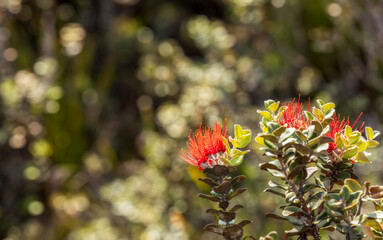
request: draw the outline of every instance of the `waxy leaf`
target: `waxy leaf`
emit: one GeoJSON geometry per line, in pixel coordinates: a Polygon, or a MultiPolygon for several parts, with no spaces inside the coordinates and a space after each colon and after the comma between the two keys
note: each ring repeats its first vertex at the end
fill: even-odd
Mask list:
{"type": "Polygon", "coordinates": [[[296,176],[305,168],[307,167],[305,166],[307,165],[303,164],[301,165],[300,165],[296,167],[290,172],[289,173],[287,177],[288,179],[292,179],[296,176]]]}
{"type": "Polygon", "coordinates": [[[365,152],[359,152],[355,157],[355,159],[359,162],[367,163],[371,163],[371,162],[364,153],[365,152]]]}
{"type": "Polygon", "coordinates": [[[317,144],[319,143],[322,137],[320,136],[315,138],[314,138],[307,142],[309,143],[307,145],[311,148],[312,148],[317,144]]]}
{"type": "Polygon", "coordinates": [[[322,133],[323,128],[320,122],[315,120],[313,121],[312,122],[312,123],[315,127],[315,129],[319,135],[322,133]]]}
{"type": "Polygon", "coordinates": [[[285,193],[284,193],[285,191],[279,188],[267,188],[263,191],[265,192],[269,192],[282,197],[284,198],[285,197],[285,193]]]}
{"type": "Polygon", "coordinates": [[[207,225],[202,229],[205,231],[207,231],[215,233],[222,235],[223,233],[223,229],[217,225],[213,224],[209,224],[207,225]]]}
{"type": "Polygon", "coordinates": [[[284,141],[285,140],[294,134],[295,130],[295,128],[289,128],[287,129],[286,129],[280,137],[280,142],[284,141]]]}
{"type": "Polygon", "coordinates": [[[236,139],[240,139],[242,135],[242,127],[240,125],[236,124],[234,126],[235,133],[235,137],[236,139]]]}
{"type": "Polygon", "coordinates": [[[235,148],[241,147],[240,146],[239,140],[231,138],[230,136],[229,139],[229,140],[235,148]]]}
{"type": "Polygon", "coordinates": [[[297,216],[304,215],[304,214],[303,210],[295,206],[288,206],[282,211],[282,215],[285,216],[297,216]]]}
{"type": "Polygon", "coordinates": [[[345,130],[345,135],[348,139],[351,135],[352,133],[353,132],[351,127],[348,125],[346,125],[345,130]]]}
{"type": "Polygon", "coordinates": [[[345,150],[343,154],[343,158],[348,159],[349,159],[355,156],[358,152],[358,147],[356,146],[351,146],[349,147],[345,150]]]}
{"type": "Polygon", "coordinates": [[[313,120],[314,118],[314,117],[311,112],[307,111],[304,111],[305,114],[308,119],[313,120]]]}
{"type": "Polygon", "coordinates": [[[378,146],[379,144],[380,143],[374,140],[368,140],[367,143],[367,147],[369,148],[373,148],[378,146]]]}
{"type": "Polygon", "coordinates": [[[278,109],[280,102],[279,101],[274,103],[273,103],[269,106],[268,110],[272,112],[273,113],[278,109]]]}
{"type": "Polygon", "coordinates": [[[363,191],[363,189],[361,185],[355,180],[350,178],[346,179],[345,178],[344,184],[352,191],[350,192],[363,191]]]}
{"type": "Polygon", "coordinates": [[[361,136],[361,133],[356,131],[357,132],[352,133],[349,138],[349,142],[350,144],[354,144],[358,142],[361,136]]]}
{"type": "Polygon", "coordinates": [[[273,105],[271,104],[275,103],[275,101],[271,99],[266,100],[264,101],[264,105],[267,110],[271,110],[269,109],[270,105],[273,105]]]}
{"type": "Polygon", "coordinates": [[[247,146],[251,139],[251,134],[246,134],[248,135],[242,135],[240,139],[239,140],[239,144],[240,148],[243,148],[247,146]]]}
{"type": "Polygon", "coordinates": [[[235,157],[231,159],[230,160],[230,165],[232,166],[236,166],[241,164],[243,160],[244,156],[242,155],[235,157]]]}
{"type": "Polygon", "coordinates": [[[276,123],[271,121],[266,124],[266,125],[269,132],[270,133],[272,133],[273,132],[281,126],[279,123],[276,123]]]}
{"type": "Polygon", "coordinates": [[[372,128],[370,127],[366,127],[365,129],[367,140],[372,140],[374,138],[374,134],[372,128]]]}
{"type": "Polygon", "coordinates": [[[212,196],[204,194],[199,194],[198,197],[210,200],[215,202],[219,202],[220,200],[220,198],[216,196],[212,196]]]}
{"type": "Polygon", "coordinates": [[[280,136],[287,128],[284,126],[282,126],[280,127],[275,130],[274,130],[272,134],[276,136],[280,136]]]}
{"type": "Polygon", "coordinates": [[[229,182],[223,182],[223,183],[215,187],[213,187],[214,192],[218,194],[221,194],[225,195],[229,193],[232,187],[232,184],[229,182]]]}
{"type": "Polygon", "coordinates": [[[281,172],[277,170],[269,169],[266,170],[272,174],[272,175],[276,177],[285,178],[285,175],[281,172]]]}
{"type": "Polygon", "coordinates": [[[267,162],[259,164],[260,169],[263,170],[273,169],[276,170],[280,170],[281,168],[280,162],[278,160],[274,160],[274,161],[267,162]]]}
{"type": "Polygon", "coordinates": [[[207,184],[211,187],[214,187],[220,185],[212,180],[213,179],[207,178],[198,178],[198,180],[203,182],[207,184]]]}
{"type": "Polygon", "coordinates": [[[231,184],[234,185],[240,182],[241,181],[245,180],[246,178],[246,176],[242,175],[240,175],[236,177],[232,180],[231,179],[231,184]]]}
{"type": "Polygon", "coordinates": [[[330,102],[328,103],[327,103],[321,106],[321,107],[323,111],[324,112],[326,113],[328,111],[335,108],[335,104],[331,102],[330,102]]]}
{"type": "Polygon", "coordinates": [[[257,110],[257,113],[261,114],[262,116],[268,120],[271,120],[269,121],[273,120],[273,118],[270,112],[266,111],[257,110]]]}
{"type": "Polygon", "coordinates": [[[294,147],[297,151],[298,152],[303,155],[307,155],[309,154],[311,150],[305,146],[301,144],[293,144],[294,147]]]}
{"type": "Polygon", "coordinates": [[[233,198],[246,191],[248,189],[246,188],[240,188],[242,189],[237,189],[233,194],[227,197],[227,200],[231,200],[233,198]]]}

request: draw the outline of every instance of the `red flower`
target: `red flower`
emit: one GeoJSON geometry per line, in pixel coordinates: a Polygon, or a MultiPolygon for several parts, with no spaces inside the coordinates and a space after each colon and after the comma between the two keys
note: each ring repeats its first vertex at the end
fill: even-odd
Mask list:
{"type": "Polygon", "coordinates": [[[298,98],[298,102],[295,102],[295,99],[286,104],[285,105],[285,109],[282,116],[279,120],[279,123],[284,126],[290,127],[294,127],[296,129],[306,129],[309,125],[309,121],[306,117],[303,110],[303,104],[300,104],[300,98],[298,98]]]}
{"type": "MultiPolygon", "coordinates": [[[[337,148],[336,141],[337,143],[339,136],[337,139],[336,134],[338,133],[342,133],[346,127],[348,124],[349,126],[349,118],[347,118],[347,121],[344,117],[340,122],[340,116],[337,117],[335,113],[333,121],[330,124],[330,131],[325,135],[334,139],[334,142],[329,143],[329,148],[327,149],[328,153],[330,153],[335,149],[337,148]]],[[[355,124],[356,124],[363,113],[361,113],[358,117],[354,123],[351,128],[354,128],[355,124]]],[[[359,130],[360,132],[362,128],[364,124],[364,123],[363,123],[360,128],[359,130]]]]}
{"type": "Polygon", "coordinates": [[[196,131],[194,135],[190,133],[188,145],[188,154],[182,149],[183,155],[182,153],[181,158],[190,164],[197,166],[202,170],[208,167],[212,167],[217,164],[218,159],[220,154],[224,153],[226,150],[225,146],[222,140],[222,137],[228,138],[227,134],[227,130],[224,125],[223,127],[219,124],[216,121],[212,129],[208,128],[209,127],[202,128],[202,126],[196,131]]]}
{"type": "Polygon", "coordinates": [[[342,121],[340,121],[340,117],[335,115],[333,120],[330,124],[330,131],[325,135],[334,139],[334,142],[329,143],[329,147],[327,150],[328,153],[331,153],[337,147],[336,143],[338,139],[336,136],[337,133],[343,132],[346,126],[349,125],[349,119],[347,119],[347,122],[343,117],[342,121]]]}

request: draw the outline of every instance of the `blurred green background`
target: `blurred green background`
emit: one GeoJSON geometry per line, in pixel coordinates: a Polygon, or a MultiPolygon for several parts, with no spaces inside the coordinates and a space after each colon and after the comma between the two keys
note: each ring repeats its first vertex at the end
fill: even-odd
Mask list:
{"type": "MultiPolygon", "coordinates": [[[[351,122],[363,111],[360,121],[382,132],[383,103],[383,6],[381,0],[177,0],[0,0],[0,211],[0,237],[7,240],[68,239],[110,240],[125,239],[141,240],[180,239],[216,239],[216,235],[202,232],[202,226],[216,220],[205,213],[211,202],[195,197],[200,192],[207,191],[207,187],[194,181],[202,173],[179,159],[180,148],[184,148],[190,129],[197,129],[201,122],[208,125],[226,118],[230,134],[234,123],[250,128],[256,136],[260,118],[256,112],[268,98],[287,102],[300,94],[302,100],[319,98],[337,103],[338,114],[350,115],[351,122]]],[[[245,206],[238,219],[248,218],[255,222],[245,228],[248,234],[262,235],[276,229],[283,240],[283,231],[292,227],[263,217],[266,212],[273,211],[281,202],[269,193],[261,193],[270,179],[269,174],[259,171],[258,164],[264,160],[253,141],[250,147],[252,153],[247,155],[238,172],[249,177],[242,185],[250,189],[234,201],[245,206]]],[[[383,152],[381,147],[374,152],[374,163],[357,167],[357,172],[376,184],[383,184],[383,164],[379,156],[383,152]]]]}

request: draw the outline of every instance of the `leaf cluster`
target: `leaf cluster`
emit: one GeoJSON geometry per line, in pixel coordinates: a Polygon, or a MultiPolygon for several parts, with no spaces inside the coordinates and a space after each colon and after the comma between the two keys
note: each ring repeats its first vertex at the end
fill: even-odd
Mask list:
{"type": "MultiPolygon", "coordinates": [[[[364,235],[362,226],[367,224],[380,238],[383,233],[379,223],[381,218],[381,209],[370,214],[361,214],[360,210],[364,202],[373,201],[375,206],[380,206],[380,200],[383,196],[382,190],[377,186],[371,191],[366,185],[364,190],[356,180],[358,178],[353,171],[355,163],[370,163],[368,149],[376,147],[379,143],[375,139],[380,133],[369,127],[365,128],[365,138],[359,130],[353,130],[348,124],[341,126],[335,116],[335,104],[318,100],[316,106],[304,112],[304,117],[297,120],[305,122],[301,126],[308,126],[297,128],[286,125],[282,125],[280,119],[287,116],[283,115],[291,105],[279,106],[280,103],[268,99],[265,103],[265,110],[257,112],[263,116],[260,124],[262,131],[254,140],[262,146],[263,154],[271,160],[260,164],[261,170],[266,170],[279,181],[269,181],[269,187],[264,190],[285,199],[286,205],[281,206],[282,214],[269,213],[265,216],[290,222],[295,227],[287,232],[287,236],[299,235],[299,239],[307,239],[307,236],[312,236],[316,239],[320,239],[319,231],[323,230],[332,231],[336,230],[346,235],[347,239],[361,239],[364,235]]],[[[303,108],[296,104],[295,108],[303,108]]]]}

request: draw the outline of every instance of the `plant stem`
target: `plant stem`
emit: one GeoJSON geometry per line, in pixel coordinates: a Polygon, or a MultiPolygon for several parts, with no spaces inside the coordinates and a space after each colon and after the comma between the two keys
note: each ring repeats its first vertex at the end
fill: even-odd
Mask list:
{"type": "MultiPolygon", "coordinates": [[[[306,201],[304,198],[304,194],[303,189],[304,180],[301,181],[300,184],[299,190],[293,181],[288,179],[287,167],[281,159],[279,159],[280,163],[282,167],[283,174],[285,175],[285,179],[286,181],[290,186],[293,192],[295,193],[299,200],[301,204],[301,208],[304,212],[307,218],[307,222],[309,227],[311,227],[311,231],[310,232],[312,236],[313,236],[315,240],[319,240],[320,238],[318,230],[315,224],[313,224],[314,220],[310,210],[307,206],[306,201]]],[[[305,233],[301,233],[299,239],[302,240],[307,240],[307,234],[305,233]]]]}

